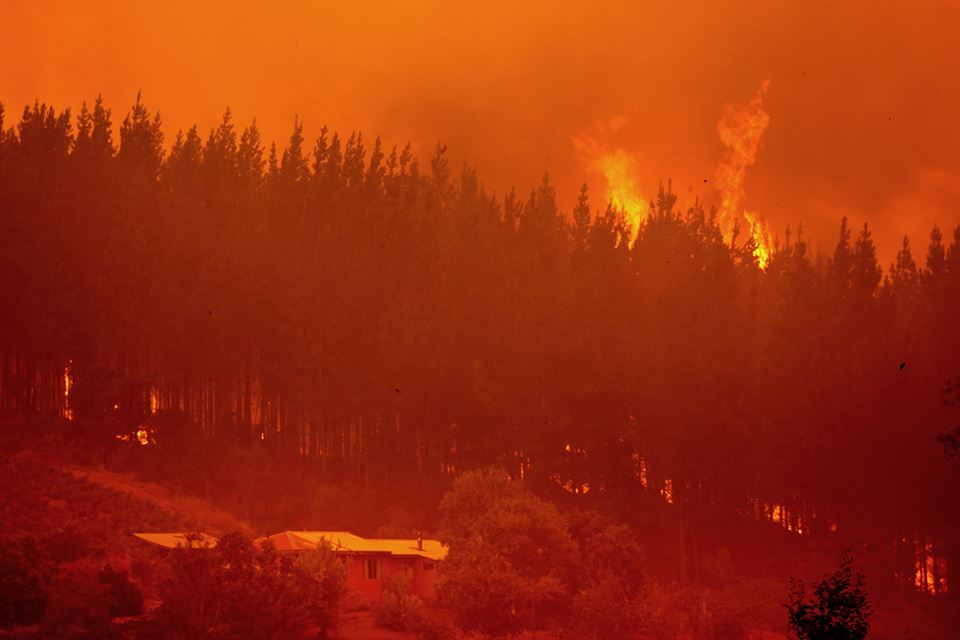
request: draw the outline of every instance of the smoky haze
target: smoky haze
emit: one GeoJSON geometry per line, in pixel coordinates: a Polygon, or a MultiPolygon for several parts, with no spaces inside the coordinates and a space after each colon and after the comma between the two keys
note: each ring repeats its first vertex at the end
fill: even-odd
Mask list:
{"type": "Polygon", "coordinates": [[[422,159],[438,141],[449,146],[454,164],[465,161],[477,166],[482,179],[501,194],[513,186],[526,193],[547,170],[558,188],[561,207],[571,210],[579,183],[587,180],[596,199],[607,193],[604,178],[578,154],[574,140],[615,119],[622,124],[601,143],[630,153],[638,189],[651,198],[660,179],[672,178],[683,205],[697,196],[713,205],[720,201],[711,181],[723,152],[716,126],[727,105],[746,103],[766,79],[771,82],[763,103],[771,118],[755,164],[746,172],[745,205],[760,215],[774,233],[802,221],[814,245],[832,251],[839,216],[848,215],[854,228],[867,221],[874,229],[882,265],[889,266],[904,231],[921,247],[934,222],[948,230],[960,222],[957,208],[960,130],[947,124],[960,105],[960,62],[951,30],[960,16],[960,6],[941,3],[808,2],[800,6],[762,2],[676,3],[490,4],[467,9],[442,3],[412,2],[391,6],[294,1],[263,3],[173,1],[155,5],[114,1],[38,3],[16,0],[5,4],[0,22],[0,97],[12,122],[22,106],[38,99],[75,110],[100,92],[119,117],[141,89],[148,105],[162,114],[168,138],[195,123],[204,131],[215,125],[228,104],[241,124],[256,117],[267,140],[286,141],[296,115],[305,120],[308,141],[325,125],[344,132],[361,128],[367,136],[382,135],[387,144],[411,142],[422,159]]]}

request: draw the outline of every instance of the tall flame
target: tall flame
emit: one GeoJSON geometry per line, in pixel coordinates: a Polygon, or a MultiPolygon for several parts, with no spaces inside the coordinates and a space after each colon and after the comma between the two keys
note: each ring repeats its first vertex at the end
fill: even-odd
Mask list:
{"type": "Polygon", "coordinates": [[[625,116],[617,116],[609,120],[603,120],[594,124],[588,132],[572,138],[573,145],[585,167],[603,175],[607,186],[606,196],[608,201],[624,214],[629,230],[628,245],[632,246],[638,235],[640,226],[649,213],[649,204],[641,196],[636,177],[639,173],[635,158],[624,149],[608,144],[608,140],[629,123],[625,116]]]}
{"type": "MultiPolygon", "coordinates": [[[[715,170],[715,181],[722,198],[717,217],[724,240],[732,244],[734,240],[734,231],[740,221],[744,221],[754,245],[753,254],[762,270],[766,268],[771,257],[771,241],[765,224],[757,213],[743,209],[747,169],[754,164],[764,134],[770,122],[769,114],[764,110],[763,98],[769,86],[769,80],[765,80],[751,101],[744,105],[728,107],[717,125],[718,135],[727,152],[715,170]]],[[[625,117],[619,116],[608,121],[596,122],[588,133],[572,138],[575,149],[586,167],[602,174],[606,180],[608,201],[623,213],[630,228],[629,245],[633,245],[638,235],[640,226],[649,214],[650,204],[641,197],[637,182],[638,169],[635,157],[623,149],[604,143],[628,123],[625,117]]]]}
{"type": "Polygon", "coordinates": [[[634,177],[636,173],[636,161],[625,151],[620,149],[610,153],[603,154],[596,159],[595,166],[604,176],[607,183],[607,198],[615,207],[623,212],[630,229],[629,246],[632,246],[638,236],[640,225],[647,216],[649,209],[648,203],[641,197],[634,177]]]}
{"type": "Polygon", "coordinates": [[[726,156],[716,169],[715,178],[721,197],[718,219],[724,238],[732,243],[734,228],[738,220],[742,218],[746,221],[755,246],[753,253],[762,269],[767,267],[771,252],[769,236],[757,213],[743,210],[744,186],[747,168],[754,164],[761,141],[770,121],[769,114],[763,109],[763,98],[769,86],[769,80],[764,80],[753,99],[744,106],[728,108],[717,126],[720,138],[727,151],[726,156]]]}

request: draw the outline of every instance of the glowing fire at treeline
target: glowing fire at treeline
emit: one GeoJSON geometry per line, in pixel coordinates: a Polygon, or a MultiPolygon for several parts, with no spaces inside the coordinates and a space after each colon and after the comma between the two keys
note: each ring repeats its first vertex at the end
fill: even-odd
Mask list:
{"type": "MultiPolygon", "coordinates": [[[[769,86],[769,81],[764,81],[751,101],[744,105],[728,107],[717,125],[719,137],[727,151],[715,170],[714,179],[721,198],[717,210],[718,222],[725,241],[732,246],[737,242],[740,230],[745,226],[752,246],[752,253],[761,269],[765,269],[770,259],[772,251],[770,237],[765,224],[758,213],[744,209],[746,172],[754,163],[770,118],[763,105],[763,98],[769,86]]],[[[622,212],[630,230],[629,242],[632,246],[651,208],[639,188],[635,157],[623,149],[601,150],[595,136],[584,136],[574,140],[575,145],[586,160],[589,168],[602,174],[606,180],[608,201],[622,212]]],[[[600,128],[598,135],[611,135],[624,125],[624,119],[615,119],[600,128]]]]}
{"type": "Polygon", "coordinates": [[[746,106],[728,109],[718,124],[720,138],[727,150],[727,155],[717,168],[715,177],[722,199],[718,212],[721,229],[727,242],[733,242],[741,216],[747,222],[749,234],[754,244],[753,253],[762,269],[769,263],[771,250],[766,230],[758,215],[743,208],[745,178],[747,168],[754,164],[763,135],[769,125],[770,119],[762,104],[763,97],[769,86],[769,81],[765,81],[753,99],[746,106]]]}

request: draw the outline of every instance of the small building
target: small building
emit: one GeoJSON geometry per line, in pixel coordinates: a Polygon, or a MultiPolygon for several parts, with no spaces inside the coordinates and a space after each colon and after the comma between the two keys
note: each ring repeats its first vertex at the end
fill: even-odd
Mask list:
{"type": "Polygon", "coordinates": [[[347,587],[360,595],[370,603],[378,602],[381,597],[380,583],[384,577],[405,573],[410,577],[411,591],[426,602],[436,599],[435,583],[437,562],[446,556],[447,549],[438,540],[426,539],[394,539],[364,538],[346,531],[284,531],[254,541],[258,543],[270,540],[279,552],[294,552],[315,548],[324,540],[347,564],[347,587]]]}
{"type": "Polygon", "coordinates": [[[134,536],[152,544],[168,549],[189,548],[211,548],[217,545],[218,539],[205,533],[164,532],[158,533],[133,533],[134,536]]]}
{"type": "MultiPolygon", "coordinates": [[[[435,582],[437,562],[446,557],[447,549],[436,539],[392,539],[366,538],[344,531],[284,531],[254,540],[255,545],[270,541],[279,553],[293,553],[316,548],[322,542],[326,542],[347,566],[347,588],[373,604],[381,599],[381,579],[405,572],[410,577],[411,592],[426,601],[436,600],[435,582]]],[[[138,538],[167,549],[211,548],[217,545],[217,539],[206,534],[171,533],[134,533],[138,538]]]]}

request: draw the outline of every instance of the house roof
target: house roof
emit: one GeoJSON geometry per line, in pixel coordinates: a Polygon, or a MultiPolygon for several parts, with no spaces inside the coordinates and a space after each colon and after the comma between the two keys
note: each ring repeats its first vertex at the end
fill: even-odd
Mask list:
{"type": "Polygon", "coordinates": [[[288,551],[314,548],[323,540],[329,543],[335,551],[346,553],[364,553],[387,554],[401,556],[417,556],[433,560],[440,560],[446,556],[447,550],[438,540],[426,539],[422,541],[422,549],[418,548],[418,541],[414,539],[386,539],[364,538],[345,531],[285,531],[259,539],[255,542],[270,540],[278,550],[288,551]]]}
{"type": "Polygon", "coordinates": [[[156,545],[170,549],[191,547],[194,548],[211,547],[216,546],[218,539],[205,533],[195,533],[189,534],[192,540],[188,541],[188,534],[183,532],[162,532],[160,533],[134,533],[133,535],[141,539],[156,545]]]}
{"type": "MultiPolygon", "coordinates": [[[[296,551],[316,548],[321,541],[329,543],[335,551],[342,553],[369,554],[386,554],[398,556],[421,557],[432,560],[441,560],[447,555],[447,549],[440,541],[432,539],[422,539],[422,550],[415,539],[390,539],[364,538],[345,531],[284,531],[254,540],[258,544],[268,540],[280,551],[296,551]]],[[[195,536],[199,535],[201,539],[188,542],[187,533],[181,532],[163,532],[159,533],[133,533],[137,538],[168,549],[214,547],[218,542],[217,538],[204,533],[188,535],[195,536]]]]}

